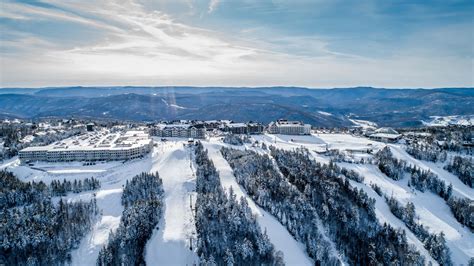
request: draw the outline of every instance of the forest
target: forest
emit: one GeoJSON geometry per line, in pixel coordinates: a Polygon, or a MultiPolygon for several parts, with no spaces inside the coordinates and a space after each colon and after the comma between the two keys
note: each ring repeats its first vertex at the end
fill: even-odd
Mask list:
{"type": "Polygon", "coordinates": [[[213,163],[209,158],[201,143],[198,143],[194,151],[195,161],[197,166],[196,175],[196,190],[197,194],[196,205],[196,228],[198,236],[198,242],[197,247],[200,258],[200,264],[206,265],[284,265],[281,251],[275,251],[266,234],[259,226],[248,205],[247,201],[243,198],[238,199],[231,189],[227,194],[223,189],[220,182],[219,175],[213,163]]]}
{"type": "Polygon", "coordinates": [[[307,253],[315,260],[317,264],[328,265],[341,265],[341,259],[321,230],[320,218],[314,207],[310,203],[306,196],[286,181],[284,177],[275,169],[273,163],[268,155],[260,155],[253,151],[247,150],[238,150],[226,148],[222,148],[221,152],[232,168],[237,181],[260,207],[266,210],[278,219],[298,241],[304,243],[307,253]]]}
{"type": "Polygon", "coordinates": [[[55,265],[68,263],[71,259],[70,252],[73,248],[77,247],[81,239],[90,229],[98,212],[95,197],[89,202],[76,201],[71,203],[60,199],[56,205],[52,200],[50,190],[44,183],[26,183],[21,181],[10,172],[0,171],[0,238],[0,264],[5,265],[55,265]]]}
{"type": "Polygon", "coordinates": [[[150,238],[160,219],[163,209],[163,194],[162,181],[159,177],[159,173],[142,173],[130,179],[132,181],[127,181],[121,198],[121,202],[124,208],[118,229],[114,232],[110,232],[108,243],[102,249],[99,254],[97,261],[97,265],[145,265],[144,252],[146,243],[150,238]]]}
{"type": "MultiPolygon", "coordinates": [[[[338,255],[334,250],[338,250],[343,260],[347,260],[349,264],[394,264],[398,265],[423,263],[424,259],[413,247],[407,244],[405,233],[386,224],[380,225],[375,217],[374,208],[374,200],[369,198],[364,192],[351,187],[347,177],[342,173],[351,173],[346,170],[342,170],[333,163],[322,165],[308,158],[307,150],[299,149],[292,151],[286,151],[270,147],[272,159],[266,155],[260,155],[251,151],[242,151],[227,149],[222,149],[223,156],[228,160],[239,182],[258,203],[277,217],[300,241],[304,243],[308,252],[315,260],[317,264],[337,264],[338,255]],[[318,219],[329,232],[327,241],[321,241],[321,232],[317,230],[318,219]],[[330,253],[330,240],[337,246],[330,253]],[[331,253],[333,257],[324,257],[331,253]]],[[[361,180],[361,177],[351,177],[355,180],[361,180]]]]}
{"type": "MultiPolygon", "coordinates": [[[[405,161],[397,159],[394,157],[389,147],[386,146],[375,155],[375,157],[378,161],[378,166],[381,171],[389,177],[395,180],[401,180],[405,175],[409,176],[408,185],[421,192],[430,191],[445,200],[451,211],[458,222],[474,230],[474,201],[466,198],[454,196],[452,190],[452,184],[446,185],[445,181],[441,179],[434,173],[429,170],[424,170],[416,166],[407,164],[405,161]]],[[[461,162],[449,169],[453,171],[458,171],[452,169],[463,169],[467,168],[461,162]]],[[[449,164],[446,168],[450,168],[449,164]]]]}
{"type": "Polygon", "coordinates": [[[372,265],[379,264],[403,265],[410,264],[422,264],[424,259],[413,246],[407,243],[406,235],[403,230],[396,229],[387,224],[379,224],[374,211],[375,200],[368,197],[364,191],[351,186],[347,178],[337,172],[337,168],[334,163],[320,164],[309,157],[307,150],[302,149],[287,151],[271,147],[271,154],[281,172],[286,178],[288,182],[294,185],[297,189],[305,194],[320,216],[324,225],[329,231],[332,239],[338,248],[346,257],[350,264],[372,265]]]}

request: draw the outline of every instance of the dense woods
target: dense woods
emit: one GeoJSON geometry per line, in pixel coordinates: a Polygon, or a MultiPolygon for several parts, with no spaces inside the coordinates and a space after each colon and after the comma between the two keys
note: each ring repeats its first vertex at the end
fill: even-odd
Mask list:
{"type": "Polygon", "coordinates": [[[48,185],[41,181],[37,182],[22,182],[11,173],[3,171],[0,171],[0,208],[7,208],[15,206],[20,206],[26,204],[31,204],[53,196],[64,196],[69,192],[79,193],[85,191],[100,189],[100,182],[94,178],[87,178],[82,181],[78,180],[71,181],[67,180],[60,181],[54,180],[48,185]]]}
{"type": "Polygon", "coordinates": [[[213,163],[209,158],[201,143],[195,147],[195,161],[197,165],[197,169],[196,190],[197,194],[196,205],[196,228],[198,236],[198,254],[202,265],[283,265],[283,260],[281,252],[275,252],[274,248],[265,232],[262,232],[245,199],[237,199],[234,193],[230,189],[228,196],[221,186],[219,175],[213,163]]]}
{"type": "Polygon", "coordinates": [[[100,188],[100,181],[93,177],[89,178],[85,178],[84,180],[77,180],[71,181],[64,179],[62,182],[58,180],[53,180],[49,186],[53,196],[65,196],[68,192],[79,193],[85,191],[96,190],[100,188]]]}
{"type": "Polygon", "coordinates": [[[160,219],[163,208],[163,194],[162,181],[157,173],[152,174],[148,173],[142,173],[132,178],[132,180],[127,182],[124,189],[121,200],[124,208],[118,229],[114,232],[110,234],[107,245],[103,247],[99,254],[97,261],[97,265],[145,265],[144,254],[145,246],[152,234],[160,219]]]}
{"type": "Polygon", "coordinates": [[[225,143],[233,145],[242,145],[245,143],[250,143],[250,138],[246,135],[227,134],[227,135],[224,136],[223,141],[225,143]]]}
{"type": "Polygon", "coordinates": [[[445,167],[446,170],[456,175],[463,183],[472,188],[473,188],[474,184],[474,165],[472,159],[464,158],[460,156],[454,156],[453,160],[445,167]]]}
{"type": "Polygon", "coordinates": [[[306,150],[286,151],[271,147],[271,153],[279,168],[288,181],[307,196],[321,218],[325,226],[329,231],[333,240],[339,249],[347,258],[350,264],[390,264],[395,265],[422,264],[425,260],[411,245],[407,244],[406,236],[404,231],[395,229],[386,224],[380,225],[374,213],[374,200],[368,197],[366,193],[351,186],[347,178],[337,174],[335,164],[320,164],[311,159],[306,150]]]}
{"type": "Polygon", "coordinates": [[[276,217],[298,241],[304,244],[309,255],[318,263],[325,265],[336,265],[340,263],[337,253],[320,230],[321,226],[320,218],[315,209],[311,204],[306,196],[286,181],[286,180],[275,168],[273,163],[268,155],[260,155],[252,151],[222,148],[221,152],[232,168],[238,183],[246,190],[248,195],[253,199],[255,203],[276,217]]]}
{"type": "Polygon", "coordinates": [[[81,238],[90,230],[97,211],[95,198],[88,202],[67,202],[60,199],[56,205],[51,199],[50,189],[43,183],[24,183],[11,173],[3,171],[0,174],[0,240],[0,264],[9,265],[58,265],[70,262],[70,250],[78,246],[81,238]]]}
{"type": "Polygon", "coordinates": [[[406,150],[408,154],[419,160],[423,160],[435,162],[439,162],[437,161],[443,162],[446,160],[447,156],[447,152],[443,150],[439,147],[437,145],[431,144],[410,143],[409,145],[408,143],[406,150]]]}
{"type": "MultiPolygon", "coordinates": [[[[378,162],[379,169],[388,176],[396,180],[403,178],[404,174],[409,175],[408,185],[422,192],[430,191],[444,199],[449,207],[454,216],[460,223],[473,229],[474,229],[474,201],[466,198],[460,198],[453,195],[452,188],[452,184],[446,185],[445,181],[440,179],[437,175],[429,170],[424,170],[413,165],[409,165],[404,161],[396,159],[391,152],[389,147],[385,147],[376,154],[378,162]]],[[[464,163],[458,163],[454,169],[465,169],[464,163]]]]}
{"type": "Polygon", "coordinates": [[[441,265],[453,265],[450,255],[450,251],[446,244],[444,233],[442,232],[438,234],[429,233],[427,229],[423,225],[416,222],[416,212],[414,204],[411,202],[409,202],[404,206],[396,200],[393,196],[389,197],[385,196],[385,199],[392,213],[398,218],[403,221],[406,225],[424,245],[426,249],[435,260],[441,265]]]}
{"type": "Polygon", "coordinates": [[[389,147],[385,145],[385,147],[376,153],[374,157],[378,160],[378,167],[382,173],[383,173],[394,180],[401,180],[404,176],[404,170],[406,163],[402,161],[395,158],[392,153],[389,147]]]}

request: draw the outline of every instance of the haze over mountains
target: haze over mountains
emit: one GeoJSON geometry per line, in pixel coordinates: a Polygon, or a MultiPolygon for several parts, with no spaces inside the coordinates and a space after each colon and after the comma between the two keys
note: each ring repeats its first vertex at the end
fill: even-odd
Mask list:
{"type": "Polygon", "coordinates": [[[431,116],[474,115],[474,88],[406,89],[379,89],[368,87],[329,89],[312,89],[297,87],[265,87],[257,88],[219,87],[62,87],[33,89],[25,88],[0,88],[0,118],[22,118],[31,119],[49,117],[70,117],[115,119],[146,121],[182,119],[196,119],[200,120],[227,119],[238,121],[260,121],[265,123],[281,118],[300,120],[315,126],[329,127],[354,125],[349,119],[357,119],[373,121],[382,126],[420,126],[422,120],[429,120],[431,116]]]}

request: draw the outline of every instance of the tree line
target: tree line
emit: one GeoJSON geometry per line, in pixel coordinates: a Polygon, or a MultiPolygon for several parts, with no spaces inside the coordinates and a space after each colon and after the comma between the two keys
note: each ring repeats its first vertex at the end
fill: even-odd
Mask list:
{"type": "Polygon", "coordinates": [[[464,158],[460,156],[455,156],[451,162],[447,165],[446,165],[444,169],[456,175],[463,183],[472,188],[473,188],[474,184],[474,165],[472,159],[464,158]]]}
{"type": "Polygon", "coordinates": [[[97,265],[145,265],[144,254],[146,243],[150,238],[160,219],[163,209],[163,197],[164,193],[161,180],[158,173],[142,173],[132,178],[131,181],[127,181],[121,198],[121,202],[124,207],[119,226],[116,231],[110,233],[108,243],[101,250],[97,259],[97,265]]]}
{"type": "Polygon", "coordinates": [[[449,249],[447,246],[444,233],[442,232],[438,234],[430,233],[428,231],[423,225],[415,221],[416,217],[416,212],[414,204],[411,202],[409,202],[404,206],[392,196],[390,197],[383,195],[388,205],[390,210],[394,215],[405,223],[405,224],[423,244],[426,249],[435,260],[441,265],[453,265],[451,258],[451,254],[449,249]]]}
{"type": "Polygon", "coordinates": [[[307,252],[311,258],[315,260],[316,264],[327,265],[340,265],[344,259],[340,259],[338,253],[329,241],[325,238],[320,230],[321,224],[319,216],[314,207],[306,196],[287,181],[278,171],[275,167],[271,159],[268,155],[261,155],[253,151],[231,149],[223,147],[221,151],[222,154],[232,168],[237,181],[246,191],[256,204],[274,216],[281,224],[285,226],[290,233],[296,240],[304,244],[307,252]]]}
{"type": "Polygon", "coordinates": [[[72,181],[64,179],[64,181],[54,180],[48,185],[42,181],[36,182],[24,182],[15,177],[13,173],[5,171],[0,171],[0,208],[6,208],[28,204],[40,201],[44,198],[47,198],[57,196],[64,196],[69,192],[79,193],[85,191],[97,190],[100,186],[100,181],[95,178],[87,178],[82,181],[80,180],[76,180],[72,181]]]}
{"type": "Polygon", "coordinates": [[[9,172],[1,171],[0,176],[0,197],[1,201],[0,212],[0,264],[5,265],[59,265],[71,262],[70,251],[78,246],[82,237],[91,229],[95,217],[98,213],[95,197],[90,202],[67,202],[62,199],[56,204],[51,200],[51,196],[46,185],[37,183],[24,183],[9,172]],[[13,196],[17,200],[11,200],[13,196]]]}
{"type": "Polygon", "coordinates": [[[204,265],[283,265],[283,257],[281,252],[276,252],[266,233],[261,230],[245,198],[237,199],[231,188],[227,195],[221,185],[219,175],[212,161],[208,158],[208,153],[199,141],[194,150],[195,160],[197,166],[196,177],[196,187],[197,197],[195,206],[196,212],[196,229],[198,238],[197,245],[197,251],[200,258],[200,263],[204,265]]]}
{"type": "Polygon", "coordinates": [[[453,196],[453,191],[452,184],[446,185],[445,181],[440,179],[437,175],[429,170],[424,170],[414,165],[408,165],[405,161],[397,159],[394,157],[389,147],[386,146],[375,155],[378,161],[379,169],[385,174],[395,180],[400,180],[406,174],[410,176],[408,183],[408,185],[422,192],[428,190],[439,196],[445,200],[451,211],[458,222],[474,230],[474,201],[466,198],[453,196]]]}
{"type": "Polygon", "coordinates": [[[370,198],[362,189],[358,189],[351,186],[348,179],[342,175],[337,174],[335,163],[321,164],[311,159],[307,151],[299,149],[292,151],[287,151],[271,147],[271,155],[275,160],[279,169],[286,179],[300,191],[306,195],[321,218],[331,237],[341,253],[345,255],[350,264],[363,265],[376,265],[380,264],[403,265],[424,264],[424,257],[420,255],[413,245],[408,245],[405,231],[396,229],[385,223],[381,225],[375,215],[375,200],[370,198]]]}

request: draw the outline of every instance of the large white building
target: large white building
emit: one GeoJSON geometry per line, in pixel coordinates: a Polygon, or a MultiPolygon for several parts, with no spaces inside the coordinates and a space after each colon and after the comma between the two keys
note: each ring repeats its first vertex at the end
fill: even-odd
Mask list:
{"type": "Polygon", "coordinates": [[[272,134],[297,135],[309,135],[311,132],[311,125],[298,121],[278,120],[275,122],[271,122],[268,127],[268,132],[272,134]]]}
{"type": "Polygon", "coordinates": [[[280,119],[275,122],[271,122],[268,126],[268,132],[272,134],[294,135],[307,135],[311,134],[311,125],[298,121],[291,121],[280,119]]]}
{"type": "Polygon", "coordinates": [[[153,142],[149,135],[143,131],[131,131],[115,133],[111,133],[107,131],[101,131],[97,132],[92,132],[62,140],[46,146],[29,147],[19,151],[19,157],[22,163],[38,161],[58,162],[79,161],[98,161],[125,160],[137,158],[141,157],[149,153],[153,147],[153,142]]]}
{"type": "Polygon", "coordinates": [[[178,124],[159,124],[154,126],[150,131],[153,136],[164,137],[190,138],[204,139],[206,135],[206,129],[204,124],[191,124],[182,123],[178,124]]]}

